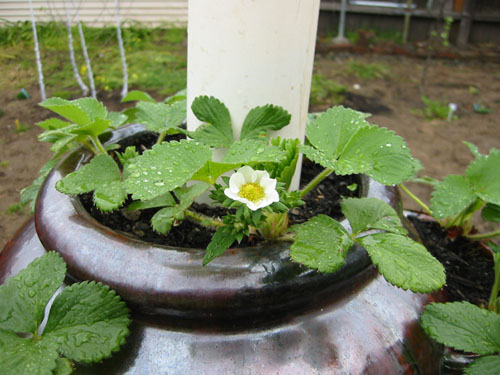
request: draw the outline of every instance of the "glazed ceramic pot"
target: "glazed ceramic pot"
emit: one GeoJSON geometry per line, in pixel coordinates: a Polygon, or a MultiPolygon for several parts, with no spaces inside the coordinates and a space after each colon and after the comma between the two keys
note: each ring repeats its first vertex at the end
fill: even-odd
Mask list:
{"type": "MultiPolygon", "coordinates": [[[[351,250],[342,269],[332,274],[322,274],[290,261],[287,244],[271,244],[250,248],[232,249],[205,267],[200,266],[205,250],[167,247],[143,242],[126,234],[113,231],[97,222],[87,213],[77,198],[66,196],[54,190],[55,182],[87,161],[88,155],[77,152],[70,155],[48,176],[37,201],[35,219],[36,237],[31,223],[6,247],[0,258],[0,281],[19,267],[19,253],[33,258],[47,250],[57,250],[68,264],[68,275],[71,280],[95,280],[105,283],[117,291],[133,310],[132,333],[124,349],[101,364],[78,369],[76,373],[109,374],[191,374],[407,374],[436,373],[439,361],[439,351],[420,329],[418,318],[424,307],[434,297],[404,291],[387,283],[377,272],[364,249],[357,247],[351,250]]],[[[398,203],[395,189],[386,187],[363,177],[362,196],[376,196],[394,206],[398,203]]],[[[144,130],[138,124],[115,131],[111,143],[144,130]]]]}

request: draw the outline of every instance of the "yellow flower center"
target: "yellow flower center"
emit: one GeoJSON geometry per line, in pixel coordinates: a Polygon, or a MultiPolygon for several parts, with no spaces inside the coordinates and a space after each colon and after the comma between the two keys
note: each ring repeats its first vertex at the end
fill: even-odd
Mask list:
{"type": "Polygon", "coordinates": [[[259,184],[253,183],[249,183],[242,185],[239,192],[239,196],[248,200],[255,203],[259,201],[266,196],[263,189],[259,184]]]}

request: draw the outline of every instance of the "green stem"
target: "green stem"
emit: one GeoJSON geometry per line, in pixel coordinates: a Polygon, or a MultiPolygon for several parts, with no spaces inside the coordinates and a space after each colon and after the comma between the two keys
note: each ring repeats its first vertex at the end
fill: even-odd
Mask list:
{"type": "Polygon", "coordinates": [[[322,172],[318,174],[315,178],[306,185],[304,189],[300,191],[300,196],[301,198],[308,194],[313,188],[325,178],[333,172],[334,171],[328,168],[325,168],[322,172]]]}
{"type": "Polygon", "coordinates": [[[489,301],[488,308],[491,311],[498,312],[497,309],[497,305],[496,300],[497,302],[498,295],[500,288],[500,255],[498,254],[494,254],[494,266],[495,274],[494,281],[491,292],[489,301]]]}
{"type": "Polygon", "coordinates": [[[467,238],[474,240],[482,240],[492,238],[498,236],[500,236],[500,230],[496,230],[496,231],[485,233],[476,234],[470,235],[466,235],[467,238]]]}
{"type": "Polygon", "coordinates": [[[167,132],[166,131],[161,133],[160,134],[157,140],[156,144],[160,144],[164,139],[166,136],[167,132]]]}
{"type": "Polygon", "coordinates": [[[106,154],[107,154],[107,152],[102,144],[99,139],[98,136],[93,136],[95,137],[91,137],[92,141],[99,152],[99,153],[106,154]]]}
{"type": "Polygon", "coordinates": [[[188,218],[206,227],[213,229],[224,226],[223,222],[219,220],[215,219],[212,218],[205,215],[188,210],[185,210],[184,213],[188,218]]]}
{"type": "Polygon", "coordinates": [[[89,140],[85,140],[81,143],[86,147],[95,155],[99,154],[98,153],[96,149],[93,145],[92,142],[87,141],[89,140]]]}
{"type": "Polygon", "coordinates": [[[403,184],[399,184],[399,187],[411,198],[428,213],[428,214],[432,216],[432,212],[428,206],[415,195],[403,184]]]}

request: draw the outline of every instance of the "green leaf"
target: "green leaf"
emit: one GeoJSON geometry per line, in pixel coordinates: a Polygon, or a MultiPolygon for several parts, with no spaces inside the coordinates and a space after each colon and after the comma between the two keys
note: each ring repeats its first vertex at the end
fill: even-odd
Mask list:
{"type": "Polygon", "coordinates": [[[151,225],[154,231],[161,234],[166,235],[171,229],[175,220],[177,215],[182,215],[183,210],[180,209],[178,205],[173,207],[167,207],[162,209],[155,213],[155,214],[151,219],[151,225]]]}
{"type": "Polygon", "coordinates": [[[90,97],[84,97],[86,98],[81,98],[71,101],[71,104],[75,105],[80,108],[89,116],[91,121],[94,121],[98,119],[106,119],[108,114],[106,109],[102,102],[90,97]]]}
{"type": "Polygon", "coordinates": [[[35,260],[27,267],[14,277],[8,279],[4,285],[0,286],[0,328],[10,330],[21,333],[35,333],[43,319],[45,306],[63,282],[66,272],[66,265],[60,256],[54,252],[50,252],[45,255],[35,260]]]}
{"type": "Polygon", "coordinates": [[[128,116],[125,114],[120,112],[116,112],[112,111],[114,112],[109,112],[106,119],[110,121],[110,122],[109,126],[113,129],[117,129],[118,127],[122,125],[128,120],[128,116]]]}
{"type": "Polygon", "coordinates": [[[1,371],[2,375],[22,375],[26,374],[33,375],[52,375],[57,366],[57,361],[59,356],[57,343],[44,340],[34,340],[30,338],[21,338],[14,333],[0,328],[0,357],[1,371]]]}
{"type": "Polygon", "coordinates": [[[53,375],[69,375],[73,372],[74,368],[72,362],[69,360],[65,358],[59,357],[56,362],[56,367],[53,372],[53,375]]]}
{"type": "Polygon", "coordinates": [[[50,160],[40,169],[38,177],[34,180],[32,184],[22,189],[20,195],[20,203],[24,205],[30,203],[30,209],[32,214],[34,213],[35,203],[39,191],[45,179],[55,165],[56,165],[58,161],[57,157],[50,160]]]}
{"type": "Polygon", "coordinates": [[[56,189],[60,192],[65,194],[74,195],[90,192],[95,190],[94,197],[94,201],[97,207],[104,211],[109,211],[120,207],[126,199],[126,195],[121,184],[121,174],[119,168],[111,157],[106,154],[101,154],[91,159],[91,161],[76,171],[69,174],[56,183],[56,189]]]}
{"type": "Polygon", "coordinates": [[[169,105],[162,103],[138,102],[136,106],[137,110],[136,117],[136,121],[144,125],[145,125],[146,129],[153,132],[160,133],[166,129],[167,123],[167,118],[169,111],[169,105]]]}
{"type": "Polygon", "coordinates": [[[240,166],[240,163],[224,163],[216,162],[209,160],[205,165],[192,176],[192,179],[195,180],[204,181],[212,185],[216,183],[217,178],[223,174],[236,168],[240,166]]]}
{"type": "Polygon", "coordinates": [[[400,219],[392,207],[386,203],[376,198],[349,198],[342,200],[341,205],[342,211],[349,221],[354,234],[369,230],[381,230],[397,234],[405,235],[407,232],[402,226],[400,219]]]}
{"type": "Polygon", "coordinates": [[[167,129],[175,128],[181,125],[186,118],[187,112],[187,100],[181,100],[179,101],[174,101],[169,107],[167,114],[167,123],[166,125],[167,129]]]}
{"type": "Polygon", "coordinates": [[[371,125],[365,121],[366,115],[340,106],[332,108],[316,118],[307,125],[306,132],[307,137],[313,147],[305,146],[300,147],[301,151],[310,159],[326,168],[330,168],[340,175],[360,173],[365,173],[380,182],[387,185],[399,183],[410,178],[415,175],[418,164],[413,158],[404,141],[391,131],[371,125]]]}
{"type": "Polygon", "coordinates": [[[130,174],[126,181],[126,187],[128,192],[132,194],[134,199],[149,200],[172,190],[184,184],[201,168],[211,159],[212,153],[208,146],[193,141],[181,140],[180,142],[174,141],[155,145],[151,150],[147,150],[140,156],[136,158],[129,164],[128,169],[130,174]]]}
{"type": "Polygon", "coordinates": [[[367,251],[372,261],[387,281],[405,290],[409,289],[414,292],[421,293],[428,293],[437,290],[443,286],[445,282],[445,275],[443,266],[429,253],[425,247],[405,236],[391,233],[378,233],[357,239],[360,243],[367,251]]]}
{"type": "Polygon", "coordinates": [[[125,304],[116,293],[100,283],[90,282],[82,282],[65,288],[55,299],[43,334],[43,340],[58,342],[60,353],[72,360],[86,363],[99,361],[117,351],[120,345],[124,343],[126,337],[129,333],[128,326],[130,322],[125,304]]]}
{"type": "Polygon", "coordinates": [[[131,211],[134,210],[140,210],[159,207],[172,206],[176,205],[176,201],[170,192],[168,192],[151,200],[143,201],[135,201],[126,208],[131,211]]]}
{"type": "Polygon", "coordinates": [[[107,115],[107,111],[103,104],[93,98],[82,98],[71,101],[59,98],[50,98],[40,103],[40,105],[64,117],[70,121],[80,126],[83,126],[98,119],[106,119],[107,115]]]}
{"type": "Polygon", "coordinates": [[[171,96],[168,97],[164,99],[164,102],[168,104],[171,104],[177,101],[186,100],[187,98],[187,88],[180,90],[171,96]]]}
{"type": "Polygon", "coordinates": [[[466,171],[466,177],[478,197],[489,203],[500,205],[500,178],[497,177],[500,175],[500,150],[496,149],[492,149],[489,155],[473,161],[468,167],[466,171]]]}
{"type": "Polygon", "coordinates": [[[246,140],[234,142],[230,147],[223,159],[223,163],[241,164],[262,163],[270,162],[275,163],[279,162],[285,158],[286,158],[286,153],[278,147],[266,144],[266,142],[258,139],[246,139],[246,140]]]}
{"type": "Polygon", "coordinates": [[[57,118],[52,118],[47,120],[39,122],[36,125],[46,130],[55,130],[63,128],[68,126],[72,124],[70,123],[57,118]]]}
{"type": "Polygon", "coordinates": [[[40,106],[44,107],[58,114],[72,122],[79,125],[84,125],[90,122],[90,118],[84,110],[67,100],[61,98],[53,97],[55,98],[50,98],[40,103],[40,106]]]}
{"type": "Polygon", "coordinates": [[[327,159],[334,162],[342,152],[348,142],[357,131],[361,128],[370,125],[365,119],[367,115],[341,106],[336,106],[319,115],[306,126],[306,134],[307,138],[314,147],[322,152],[327,159]]]}
{"type": "Polygon", "coordinates": [[[456,215],[472,204],[477,199],[467,180],[463,176],[453,175],[448,175],[442,181],[435,185],[430,202],[430,206],[434,217],[440,219],[456,215]]]}
{"type": "Polygon", "coordinates": [[[296,170],[296,167],[300,153],[299,154],[299,149],[300,141],[297,139],[280,139],[279,137],[271,140],[271,144],[278,147],[285,152],[285,159],[281,160],[279,164],[275,164],[275,166],[272,170],[272,177],[285,184],[285,189],[288,189],[296,170]]]}
{"type": "Polygon", "coordinates": [[[109,212],[114,210],[122,206],[125,201],[127,197],[124,191],[122,186],[122,182],[118,180],[119,181],[111,181],[103,184],[103,185],[96,188],[94,194],[93,199],[94,203],[101,211],[105,212],[109,212]]]}
{"type": "Polygon", "coordinates": [[[482,357],[477,359],[464,370],[464,375],[498,375],[500,367],[500,356],[496,355],[492,355],[490,356],[482,357]]]}
{"type": "Polygon", "coordinates": [[[103,119],[97,119],[83,126],[72,129],[71,133],[81,135],[86,135],[95,137],[103,133],[110,128],[111,121],[103,119]]]}
{"type": "Polygon", "coordinates": [[[421,322],[422,326],[427,333],[438,342],[455,349],[485,355],[500,352],[500,315],[467,302],[453,302],[451,303],[433,303],[427,306],[421,317],[421,322]]]}
{"type": "Polygon", "coordinates": [[[181,187],[174,190],[175,194],[180,204],[175,205],[175,200],[173,207],[168,207],[161,210],[156,213],[151,220],[152,227],[157,233],[165,234],[169,232],[175,220],[182,220],[184,217],[184,211],[193,203],[194,199],[204,193],[210,186],[210,185],[204,182],[199,183],[186,187],[181,187]]]}
{"type": "Polygon", "coordinates": [[[294,242],[290,247],[290,256],[295,261],[306,265],[311,268],[317,269],[322,272],[329,273],[336,271],[344,264],[348,251],[354,243],[346,229],[340,223],[325,215],[319,215],[302,224],[292,226],[290,230],[296,233],[294,242]]]}
{"type": "Polygon", "coordinates": [[[268,134],[266,133],[270,130],[277,131],[290,123],[291,115],[286,110],[281,107],[268,104],[264,106],[254,108],[250,110],[246,117],[242,126],[240,140],[258,137],[262,133],[268,134]]]}
{"type": "Polygon", "coordinates": [[[179,205],[184,209],[188,208],[193,202],[195,198],[199,197],[202,194],[211,186],[204,182],[200,182],[187,187],[183,187],[177,188],[174,192],[179,201],[179,205]]]}
{"type": "Polygon", "coordinates": [[[477,159],[484,157],[484,155],[480,153],[478,147],[471,143],[466,141],[461,142],[466,146],[467,146],[470,151],[475,157],[477,159]]]}
{"type": "Polygon", "coordinates": [[[121,101],[122,103],[134,101],[142,101],[155,103],[155,100],[146,92],[138,90],[131,90],[121,101]]]}
{"type": "Polygon", "coordinates": [[[336,165],[336,160],[329,157],[323,152],[310,146],[306,145],[299,145],[299,150],[310,160],[324,167],[324,168],[328,168],[335,171],[336,165]]]}
{"type": "Polygon", "coordinates": [[[483,209],[481,213],[483,220],[493,222],[500,223],[500,206],[494,204],[488,203],[483,209]]]}
{"type": "Polygon", "coordinates": [[[403,139],[387,129],[371,126],[359,129],[346,146],[339,158],[335,172],[341,175],[359,173],[365,173],[377,181],[386,185],[397,184],[409,179],[415,175],[417,165],[403,139]]]}
{"type": "Polygon", "coordinates": [[[224,226],[219,228],[213,236],[206,250],[205,255],[203,259],[203,267],[212,261],[212,260],[221,255],[233,244],[237,237],[233,232],[231,228],[227,226],[224,226]]]}
{"type": "Polygon", "coordinates": [[[214,97],[201,96],[194,99],[191,108],[196,117],[201,121],[205,123],[189,134],[193,138],[213,147],[229,147],[234,141],[230,115],[224,104],[214,97]]]}

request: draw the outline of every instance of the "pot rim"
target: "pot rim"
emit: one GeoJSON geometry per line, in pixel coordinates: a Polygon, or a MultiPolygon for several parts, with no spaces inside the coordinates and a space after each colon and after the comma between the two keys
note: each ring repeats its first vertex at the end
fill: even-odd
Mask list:
{"type": "MultiPolygon", "coordinates": [[[[346,287],[370,267],[371,262],[365,250],[358,246],[350,250],[343,268],[331,274],[322,274],[291,261],[288,255],[288,243],[267,243],[250,248],[232,248],[206,266],[201,267],[204,249],[178,248],[152,244],[110,229],[97,222],[83,207],[79,199],[59,193],[55,188],[55,183],[81,163],[84,158],[80,149],[70,154],[52,170],[42,186],[36,203],[35,224],[38,235],[45,249],[58,251],[67,263],[69,276],[76,280],[96,280],[108,285],[133,306],[137,307],[143,312],[188,318],[238,318],[263,314],[285,312],[311,303],[346,287]]],[[[362,196],[374,196],[396,207],[398,197],[395,187],[387,187],[362,175],[362,196]]],[[[119,140],[146,130],[141,124],[132,124],[114,131],[107,143],[115,143],[119,140]]]]}

